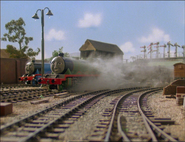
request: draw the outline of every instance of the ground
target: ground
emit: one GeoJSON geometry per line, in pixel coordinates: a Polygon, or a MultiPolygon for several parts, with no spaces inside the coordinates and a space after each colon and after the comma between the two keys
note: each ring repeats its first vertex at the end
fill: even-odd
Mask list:
{"type": "MultiPolygon", "coordinates": [[[[150,96],[148,102],[149,105],[155,117],[166,118],[168,117],[175,121],[175,125],[170,125],[166,126],[165,131],[167,131],[171,132],[171,134],[176,136],[178,137],[180,141],[185,141],[185,109],[182,105],[180,106],[176,104],[176,99],[174,98],[166,98],[163,94],[162,96],[162,91],[160,92],[150,96]]],[[[47,97],[49,98],[49,102],[47,103],[43,103],[34,105],[29,102],[31,101],[28,101],[16,103],[13,104],[13,113],[6,116],[0,117],[0,121],[1,125],[2,126],[7,123],[20,119],[37,111],[45,108],[46,107],[56,103],[62,100],[70,99],[68,98],[78,94],[72,93],[69,94],[69,95],[63,98],[61,98],[47,97]]]]}

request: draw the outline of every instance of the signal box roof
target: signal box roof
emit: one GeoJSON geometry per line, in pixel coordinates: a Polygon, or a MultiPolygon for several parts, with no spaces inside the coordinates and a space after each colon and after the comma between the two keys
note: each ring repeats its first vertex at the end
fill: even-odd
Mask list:
{"type": "Polygon", "coordinates": [[[182,64],[183,65],[185,65],[184,63],[177,63],[175,64],[174,65],[174,66],[182,64]]]}
{"type": "Polygon", "coordinates": [[[85,44],[83,44],[79,50],[82,51],[91,51],[95,50],[93,51],[99,50],[97,51],[112,52],[118,54],[122,54],[123,56],[123,52],[117,45],[113,44],[107,43],[102,42],[89,39],[88,38],[85,42],[85,44]]]}

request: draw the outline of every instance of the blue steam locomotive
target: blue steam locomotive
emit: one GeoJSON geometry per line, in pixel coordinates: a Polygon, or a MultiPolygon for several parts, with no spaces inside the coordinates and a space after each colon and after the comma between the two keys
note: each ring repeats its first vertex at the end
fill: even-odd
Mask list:
{"type": "MultiPolygon", "coordinates": [[[[41,64],[42,66],[41,62],[35,62],[35,60],[33,60],[31,61],[26,63],[25,70],[25,74],[21,77],[19,77],[19,81],[21,82],[25,82],[25,84],[32,84],[33,86],[37,84],[38,84],[38,80],[41,76],[41,64]]],[[[51,63],[44,63],[44,73],[50,74],[51,73],[50,64],[51,63]]]]}

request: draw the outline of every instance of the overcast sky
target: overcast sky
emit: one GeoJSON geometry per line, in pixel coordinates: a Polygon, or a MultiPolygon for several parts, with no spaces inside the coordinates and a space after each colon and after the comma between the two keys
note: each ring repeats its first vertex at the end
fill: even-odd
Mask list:
{"type": "MultiPolygon", "coordinates": [[[[34,40],[29,43],[29,46],[36,50],[36,48],[41,47],[41,20],[39,19],[35,21],[32,17],[38,9],[43,9],[48,6],[54,15],[50,17],[44,14],[45,47],[45,58],[51,57],[54,50],[58,50],[62,46],[64,47],[64,51],[69,53],[80,52],[79,49],[84,43],[86,39],[90,39],[104,42],[118,45],[124,53],[124,59],[131,59],[129,57],[143,54],[140,47],[145,45],[147,46],[152,42],[160,42],[160,45],[164,45],[169,41],[173,44],[177,42],[180,46],[185,45],[185,1],[111,1],[1,1],[1,36],[7,32],[4,25],[12,20],[18,20],[21,16],[26,24],[25,28],[27,37],[33,37],[34,40]]],[[[6,45],[11,43],[1,41],[1,48],[6,48],[6,45]]],[[[183,48],[178,48],[178,52],[181,54],[183,48]]],[[[38,11],[39,18],[41,18],[41,12],[38,11]]],[[[44,13],[46,14],[49,10],[45,9],[44,13]]],[[[160,48],[160,52],[163,53],[163,48],[160,48]]],[[[174,51],[175,47],[171,47],[172,51],[174,51]]],[[[14,45],[18,48],[18,43],[14,45]]],[[[40,59],[40,55],[35,58],[40,59]]]]}

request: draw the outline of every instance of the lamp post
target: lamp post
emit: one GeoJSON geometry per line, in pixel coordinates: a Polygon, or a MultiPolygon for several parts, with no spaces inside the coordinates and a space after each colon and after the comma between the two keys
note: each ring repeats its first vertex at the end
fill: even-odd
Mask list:
{"type": "Polygon", "coordinates": [[[38,9],[35,14],[35,15],[31,17],[35,19],[39,19],[39,18],[37,14],[38,11],[41,11],[41,19],[42,33],[42,39],[41,43],[42,51],[41,49],[42,55],[42,60],[41,73],[43,78],[44,70],[44,10],[47,9],[48,9],[48,13],[46,15],[50,16],[54,16],[53,15],[51,11],[48,7],[43,8],[45,9],[38,9]]]}

